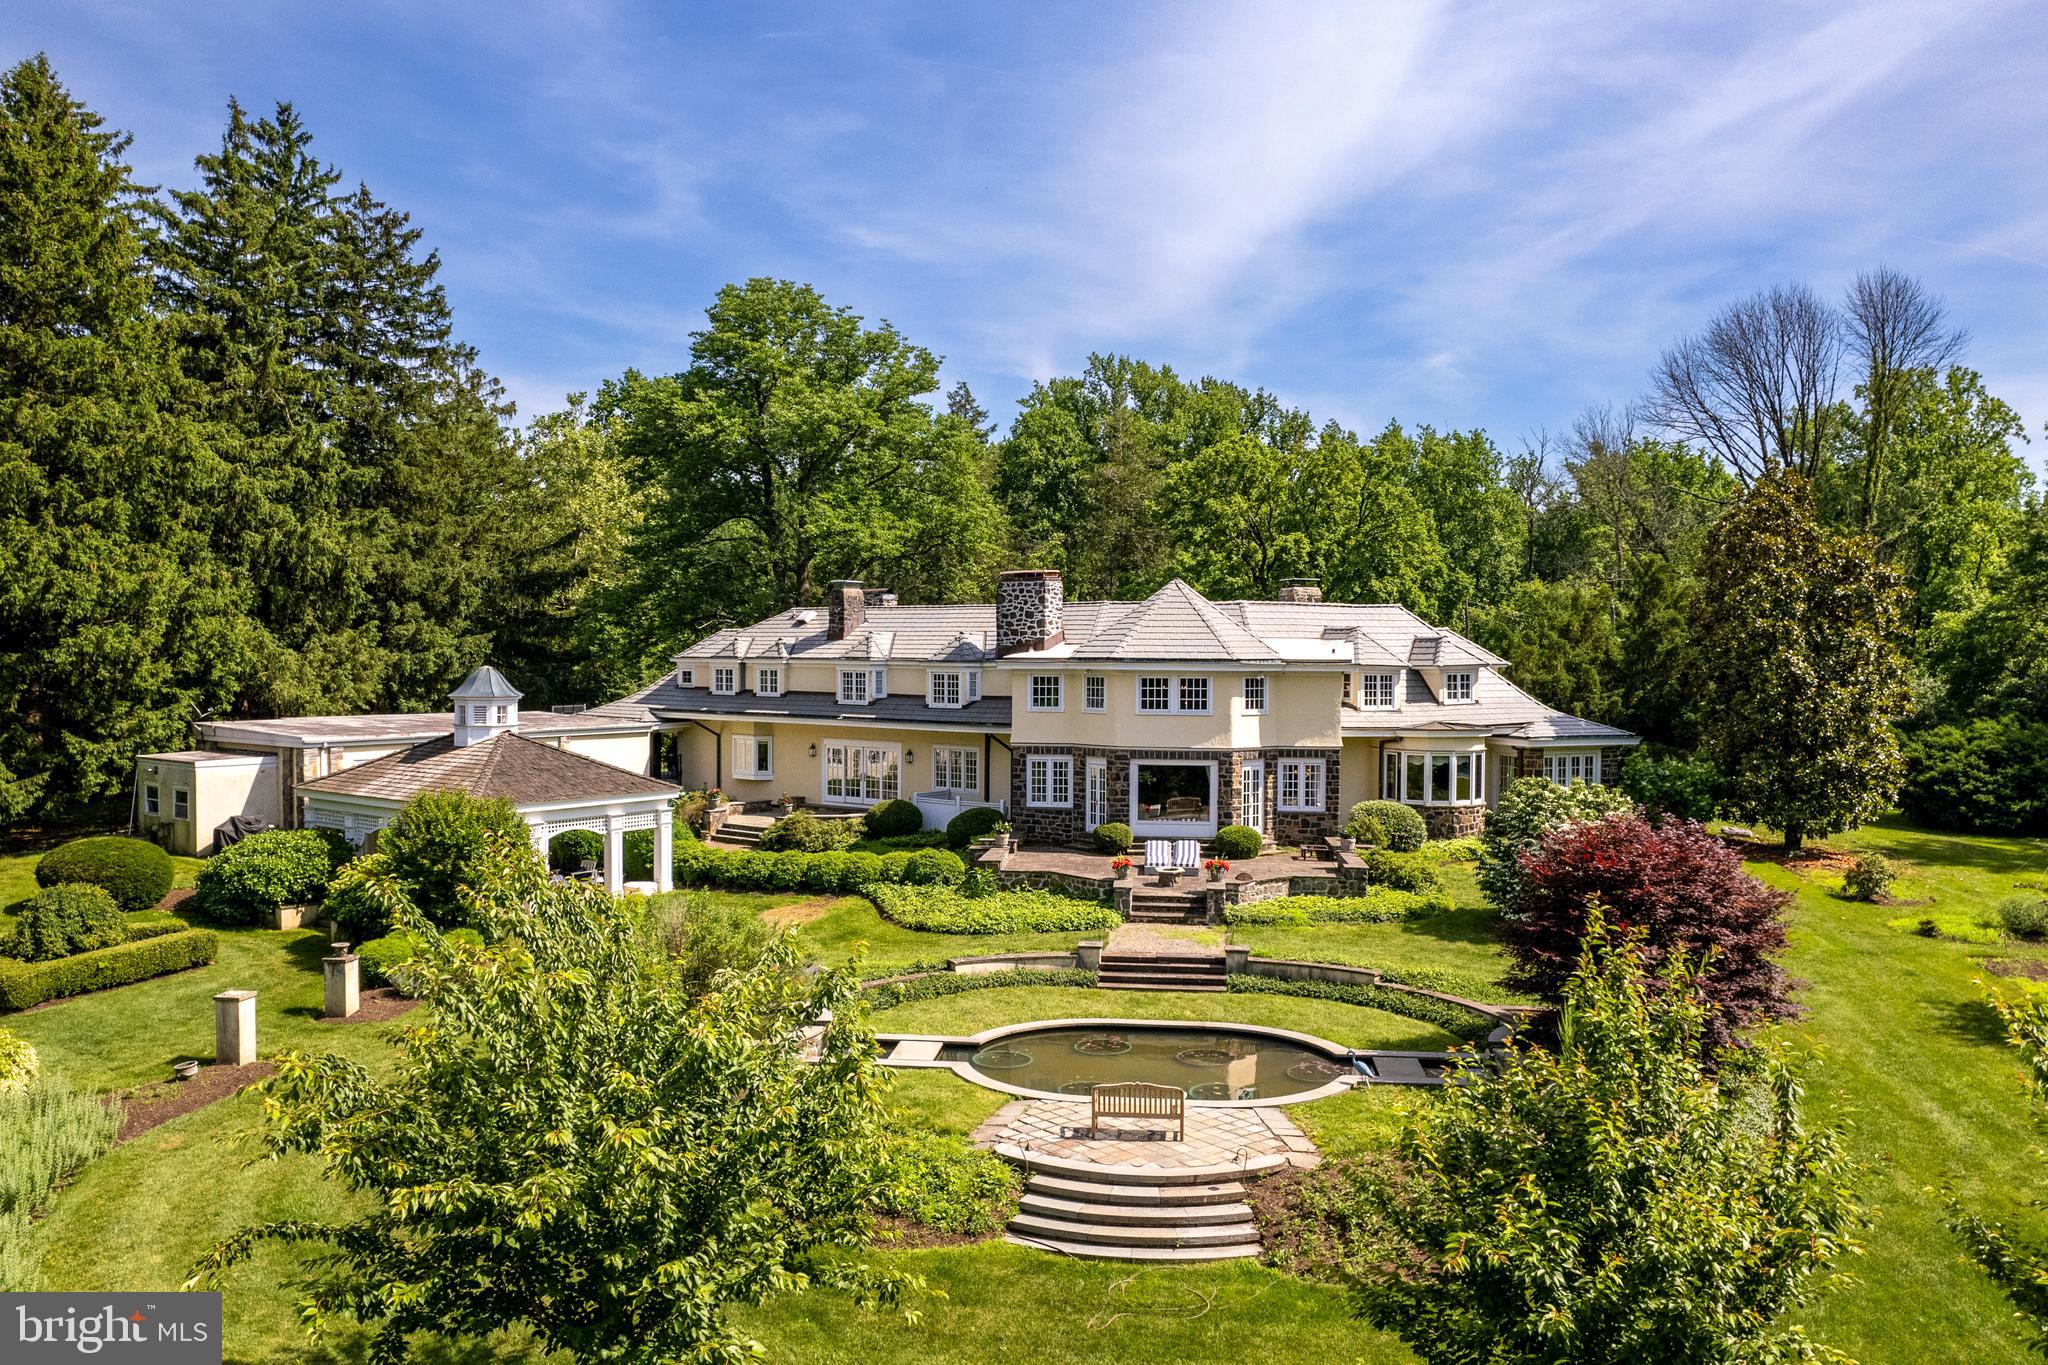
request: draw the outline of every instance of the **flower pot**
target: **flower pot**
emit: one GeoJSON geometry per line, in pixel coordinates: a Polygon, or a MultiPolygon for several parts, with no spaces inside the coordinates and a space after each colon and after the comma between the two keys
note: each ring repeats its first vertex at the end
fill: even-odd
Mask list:
{"type": "Polygon", "coordinates": [[[1355,851],[1356,841],[1354,837],[1346,835],[1339,838],[1338,843],[1340,850],[1347,852],[1355,851]]]}
{"type": "Polygon", "coordinates": [[[1209,871],[1208,880],[1211,882],[1220,882],[1223,877],[1223,872],[1220,868],[1209,871]]]}

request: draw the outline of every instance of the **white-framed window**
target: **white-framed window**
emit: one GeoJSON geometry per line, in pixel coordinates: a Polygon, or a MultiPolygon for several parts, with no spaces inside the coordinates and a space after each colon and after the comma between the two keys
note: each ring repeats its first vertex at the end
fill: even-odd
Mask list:
{"type": "Polygon", "coordinates": [[[506,705],[497,705],[495,708],[495,723],[502,725],[507,724],[509,719],[508,708],[506,705]]]}
{"type": "Polygon", "coordinates": [[[1279,762],[1277,804],[1280,811],[1317,812],[1325,808],[1325,762],[1321,760],[1284,759],[1279,762]]]}
{"type": "Polygon", "coordinates": [[[1396,706],[1395,693],[1396,675],[1392,673],[1366,673],[1361,676],[1357,697],[1357,704],[1364,709],[1392,709],[1396,706]]]}
{"type": "Polygon", "coordinates": [[[1245,714],[1261,714],[1267,709],[1267,679],[1261,675],[1245,677],[1243,687],[1243,701],[1245,714]]]}
{"type": "Polygon", "coordinates": [[[152,816],[159,815],[161,810],[160,793],[159,785],[153,784],[146,784],[143,788],[143,807],[144,813],[152,816]]]}
{"type": "Polygon", "coordinates": [[[1603,781],[1602,756],[1598,751],[1580,753],[1544,755],[1544,775],[1552,781],[1567,786],[1573,781],[1582,780],[1591,784],[1599,784],[1603,781]]]}
{"type": "Polygon", "coordinates": [[[757,666],[754,681],[754,691],[757,695],[765,697],[779,697],[782,691],[780,666],[757,666]]]}
{"type": "Polygon", "coordinates": [[[1047,675],[1030,675],[1028,694],[1028,709],[1035,711],[1057,711],[1062,709],[1062,679],[1059,674],[1047,675]]]}
{"type": "Polygon", "coordinates": [[[840,669],[838,673],[838,685],[837,700],[844,704],[866,704],[870,696],[871,673],[865,669],[840,669]]]}
{"type": "Polygon", "coordinates": [[[1204,676],[1188,677],[1141,676],[1138,680],[1137,710],[1145,714],[1166,714],[1170,713],[1207,714],[1210,710],[1210,679],[1204,676]]]}
{"type": "Polygon", "coordinates": [[[1210,680],[1206,677],[1183,677],[1178,680],[1179,686],[1179,710],[1184,713],[1207,714],[1210,709],[1210,680]]]}
{"type": "Polygon", "coordinates": [[[898,796],[900,787],[900,750],[896,745],[865,744],[848,740],[826,740],[821,745],[822,789],[825,802],[836,804],[869,805],[898,796]]]}
{"type": "Polygon", "coordinates": [[[1102,675],[1085,675],[1084,680],[1084,711],[1099,712],[1106,710],[1106,677],[1102,675]]]}
{"type": "Polygon", "coordinates": [[[966,693],[963,675],[960,671],[933,671],[928,674],[928,704],[935,707],[957,708],[963,705],[966,693]]]}
{"type": "Polygon", "coordinates": [[[1138,679],[1138,711],[1142,713],[1165,713],[1171,710],[1172,690],[1171,679],[1164,677],[1147,677],[1138,679]]]}
{"type": "Polygon", "coordinates": [[[694,667],[679,667],[677,673],[678,686],[691,687],[695,685],[696,675],[694,667]]]}
{"type": "Polygon", "coordinates": [[[1462,805],[1478,803],[1484,799],[1485,764],[1483,755],[1388,750],[1382,777],[1382,796],[1386,799],[1421,805],[1462,805]]]}
{"type": "Polygon", "coordinates": [[[712,666],[711,673],[711,691],[717,695],[734,695],[737,691],[737,667],[732,665],[712,666]]]}
{"type": "Polygon", "coordinates": [[[870,692],[871,697],[878,699],[888,695],[887,672],[886,668],[876,668],[871,671],[871,679],[870,692]]]}
{"type": "Polygon", "coordinates": [[[1026,761],[1026,804],[1033,807],[1068,808],[1072,803],[1072,760],[1070,756],[1028,755],[1026,761]]]}
{"type": "Polygon", "coordinates": [[[188,789],[180,787],[174,787],[172,791],[172,815],[174,819],[182,820],[190,818],[190,795],[188,789]]]}
{"type": "Polygon", "coordinates": [[[980,789],[980,754],[976,749],[953,747],[935,747],[932,752],[934,789],[972,794],[980,789]]]}
{"type": "Polygon", "coordinates": [[[733,775],[737,778],[771,778],[773,774],[773,742],[771,736],[734,736],[733,741],[733,775]]]}
{"type": "Polygon", "coordinates": [[[981,699],[980,670],[971,670],[966,673],[967,701],[972,702],[981,699]]]}
{"type": "Polygon", "coordinates": [[[1475,676],[1472,671],[1454,671],[1444,674],[1444,700],[1448,703],[1460,703],[1474,701],[1474,684],[1475,676]]]}

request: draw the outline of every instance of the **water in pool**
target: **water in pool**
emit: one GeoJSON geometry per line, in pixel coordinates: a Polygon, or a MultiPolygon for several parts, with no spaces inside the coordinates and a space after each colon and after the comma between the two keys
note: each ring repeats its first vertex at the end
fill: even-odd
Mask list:
{"type": "Polygon", "coordinates": [[[1293,1042],[1221,1027],[1111,1027],[1046,1028],[1015,1033],[983,1046],[949,1045],[940,1052],[943,1060],[965,1062],[995,1080],[1037,1091],[1085,1095],[1092,1084],[1139,1081],[1178,1086],[1195,1100],[1266,1099],[1313,1090],[1348,1072],[1348,1066],[1293,1042]]]}

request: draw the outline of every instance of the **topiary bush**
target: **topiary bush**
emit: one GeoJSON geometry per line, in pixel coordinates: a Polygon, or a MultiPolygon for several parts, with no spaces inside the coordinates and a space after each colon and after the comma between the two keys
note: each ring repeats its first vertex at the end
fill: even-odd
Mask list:
{"type": "Polygon", "coordinates": [[[126,921],[111,895],[99,886],[77,883],[44,888],[19,911],[14,930],[4,949],[8,955],[26,961],[44,961],[118,944],[127,940],[126,921]]]}
{"type": "Polygon", "coordinates": [[[1875,901],[1887,895],[1897,876],[1896,870],[1891,862],[1880,853],[1873,851],[1864,851],[1844,876],[1844,893],[1852,899],[1869,902],[1875,901]]]}
{"type": "Polygon", "coordinates": [[[88,884],[105,889],[124,912],[152,908],[170,891],[174,877],[174,864],[168,852],[144,840],[119,836],[97,836],[70,841],[42,856],[35,866],[35,879],[41,888],[72,883],[88,884]]]}
{"type": "Polygon", "coordinates": [[[240,840],[206,861],[195,881],[195,903],[200,912],[219,922],[233,924],[261,923],[283,905],[318,901],[349,850],[332,832],[304,829],[265,831],[240,840]]]}
{"type": "Polygon", "coordinates": [[[1133,845],[1135,836],[1129,825],[1119,822],[1106,822],[1096,827],[1091,833],[1095,847],[1101,852],[1113,855],[1127,853],[1133,845]]]}
{"type": "Polygon", "coordinates": [[[1477,881],[1494,906],[1504,909],[1513,903],[1525,883],[1519,862],[1523,855],[1534,851],[1550,830],[1597,819],[1613,813],[1632,813],[1636,809],[1633,800],[1619,790],[1578,781],[1566,787],[1542,777],[1525,777],[1510,783],[1486,818],[1477,881]]]}
{"type": "Polygon", "coordinates": [[[885,918],[905,928],[927,932],[973,934],[1110,930],[1123,922],[1115,908],[1043,891],[1001,891],[985,897],[968,897],[947,886],[881,885],[869,888],[867,894],[885,918]]]}
{"type": "Polygon", "coordinates": [[[1440,862],[1425,849],[1412,852],[1398,852],[1383,848],[1374,848],[1364,855],[1368,879],[1373,884],[1410,892],[1435,892],[1443,890],[1443,881],[1439,870],[1440,862]]]}
{"type": "Polygon", "coordinates": [[[1623,761],[1619,786],[1649,813],[1702,822],[1712,819],[1717,811],[1722,782],[1719,771],[1707,760],[1679,756],[1659,757],[1637,748],[1623,761]]]}
{"type": "Polygon", "coordinates": [[[579,870],[587,859],[593,866],[601,863],[604,847],[604,835],[592,830],[569,830],[555,836],[549,841],[548,854],[550,868],[558,872],[571,872],[579,870]]]}
{"type": "Polygon", "coordinates": [[[761,834],[760,845],[765,850],[815,853],[845,849],[863,836],[863,822],[859,820],[823,819],[807,811],[799,809],[774,822],[761,834]]]}
{"type": "Polygon", "coordinates": [[[1002,812],[992,807],[972,807],[955,816],[946,826],[945,833],[950,844],[956,848],[964,848],[975,840],[992,834],[996,826],[1005,822],[1002,812]]]}
{"type": "Polygon", "coordinates": [[[1243,861],[1256,857],[1263,846],[1263,838],[1258,831],[1241,824],[1225,825],[1218,831],[1212,843],[1216,855],[1227,860],[1243,861]]]}
{"type": "Polygon", "coordinates": [[[901,880],[907,885],[958,885],[966,875],[965,862],[956,854],[946,849],[926,849],[912,853],[904,866],[901,880]]]}
{"type": "Polygon", "coordinates": [[[1398,852],[1412,852],[1421,848],[1427,838],[1427,826],[1421,814],[1405,804],[1388,800],[1369,800],[1357,803],[1352,808],[1345,829],[1347,834],[1359,842],[1398,852]]]}
{"type": "Polygon", "coordinates": [[[868,836],[879,839],[916,833],[923,829],[923,813],[910,801],[899,799],[892,799],[877,804],[870,809],[863,819],[868,836]]]}
{"type": "Polygon", "coordinates": [[[2038,940],[2048,936],[2048,899],[2035,895],[2018,894],[2004,898],[1995,906],[1995,914],[2004,932],[2013,937],[2028,940],[2038,940]]]}

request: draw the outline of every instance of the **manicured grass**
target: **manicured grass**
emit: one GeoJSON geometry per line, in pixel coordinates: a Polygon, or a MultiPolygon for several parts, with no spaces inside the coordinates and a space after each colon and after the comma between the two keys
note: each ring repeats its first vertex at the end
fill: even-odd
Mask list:
{"type": "Polygon", "coordinates": [[[884,1032],[965,1035],[1001,1025],[1047,1019],[1093,1017],[1180,1021],[1249,1023],[1309,1033],[1349,1047],[1406,1050],[1441,1050],[1459,1041],[1432,1026],[1370,1008],[1327,1001],[1284,996],[1102,990],[1084,987],[1014,987],[980,990],[904,1005],[872,1015],[873,1027],[884,1032]]]}
{"type": "Polygon", "coordinates": [[[1462,904],[1453,911],[1409,921],[1381,924],[1324,924],[1305,926],[1232,927],[1231,942],[1248,945],[1255,955],[1382,968],[1397,979],[1405,979],[1489,1003],[1523,1002],[1528,998],[1499,984],[1510,963],[1497,946],[1495,935],[1496,916],[1490,908],[1462,904]]]}
{"type": "Polygon", "coordinates": [[[881,918],[872,903],[861,897],[846,897],[833,902],[820,916],[794,925],[794,932],[810,957],[829,965],[838,965],[860,953],[863,977],[883,976],[912,964],[939,961],[949,958],[1015,952],[1069,952],[1081,940],[1102,937],[1099,933],[1068,932],[979,935],[927,933],[903,929],[881,918]]]}
{"type": "MultiPolygon", "coordinates": [[[[0,855],[0,933],[10,929],[14,918],[7,911],[17,902],[34,896],[39,889],[34,878],[34,866],[46,850],[66,840],[59,839],[29,851],[0,855]]],[[[204,860],[174,855],[174,888],[190,888],[204,860]]]]}

